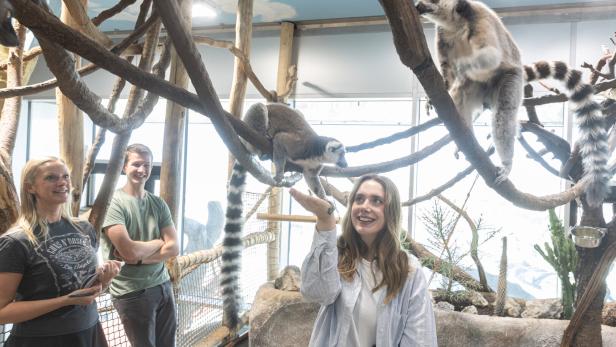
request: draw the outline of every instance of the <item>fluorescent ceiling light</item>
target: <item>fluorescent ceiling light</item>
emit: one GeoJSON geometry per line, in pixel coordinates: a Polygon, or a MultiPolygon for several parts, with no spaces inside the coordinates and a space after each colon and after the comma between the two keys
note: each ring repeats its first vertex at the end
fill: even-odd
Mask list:
{"type": "Polygon", "coordinates": [[[207,3],[202,1],[195,1],[195,2],[192,7],[192,17],[195,18],[212,18],[217,16],[217,13],[215,9],[207,3]]]}

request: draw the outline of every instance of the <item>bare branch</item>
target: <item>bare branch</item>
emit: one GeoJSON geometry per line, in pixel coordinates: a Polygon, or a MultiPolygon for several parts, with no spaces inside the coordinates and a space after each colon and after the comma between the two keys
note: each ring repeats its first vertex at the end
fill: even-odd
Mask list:
{"type": "Polygon", "coordinates": [[[425,130],[430,128],[438,124],[442,123],[442,119],[434,118],[424,123],[410,128],[404,131],[396,133],[386,137],[372,141],[353,146],[346,147],[347,152],[356,152],[367,149],[376,147],[382,145],[389,144],[402,139],[405,139],[425,130]]]}
{"type": "Polygon", "coordinates": [[[98,16],[92,18],[92,23],[98,26],[99,25],[106,20],[112,17],[121,12],[126,8],[136,2],[136,0],[120,0],[117,4],[110,8],[101,12],[98,16]]]}
{"type": "Polygon", "coordinates": [[[80,0],[63,0],[63,3],[69,11],[73,21],[80,27],[81,31],[90,37],[103,46],[108,47],[112,45],[112,41],[95,26],[92,22],[88,16],[84,7],[80,0]]]}
{"type": "Polygon", "coordinates": [[[447,144],[452,140],[450,136],[446,135],[437,141],[421,150],[404,157],[399,158],[390,161],[374,164],[352,167],[343,168],[330,166],[325,166],[321,172],[321,175],[325,176],[346,177],[357,177],[369,173],[379,173],[392,171],[399,168],[409,166],[425,158],[434,153],[447,144]]]}
{"type": "Polygon", "coordinates": [[[260,81],[252,69],[249,59],[243,52],[236,47],[233,42],[229,41],[210,39],[212,38],[201,36],[193,36],[195,43],[206,44],[213,47],[224,48],[228,49],[234,56],[240,60],[242,68],[255,87],[259,92],[267,101],[272,102],[276,101],[273,95],[266,89],[260,81]]]}
{"type": "MultiPolygon", "coordinates": [[[[52,89],[58,86],[57,79],[55,78],[33,85],[12,88],[0,89],[0,98],[30,95],[52,89]]],[[[129,47],[133,42],[137,40],[158,20],[158,16],[154,14],[142,25],[137,28],[128,36],[110,50],[113,53],[119,54],[129,47]]],[[[91,63],[77,70],[81,78],[88,75],[99,69],[100,67],[93,63],[91,63]]]]}
{"type": "Polygon", "coordinates": [[[420,202],[427,201],[440,194],[446,190],[450,188],[463,179],[471,173],[475,171],[473,167],[474,166],[470,166],[465,169],[452,178],[442,185],[431,190],[431,191],[424,195],[416,197],[408,201],[401,204],[403,207],[407,206],[411,206],[420,202]]]}
{"type": "MultiPolygon", "coordinates": [[[[34,47],[28,51],[23,53],[23,63],[25,63],[39,56],[42,52],[41,48],[39,47],[34,47]]],[[[8,62],[2,62],[4,63],[0,63],[0,71],[2,71],[6,70],[8,62]]]]}
{"type": "Polygon", "coordinates": [[[559,170],[557,170],[550,166],[541,155],[539,155],[525,139],[521,133],[518,137],[518,140],[523,147],[527,152],[532,159],[536,161],[549,172],[558,177],[559,177],[559,170]]]}

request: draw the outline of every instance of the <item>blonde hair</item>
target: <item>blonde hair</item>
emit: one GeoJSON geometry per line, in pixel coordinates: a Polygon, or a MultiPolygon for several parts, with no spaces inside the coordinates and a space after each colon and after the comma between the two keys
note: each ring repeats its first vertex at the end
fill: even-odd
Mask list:
{"type": "MultiPolygon", "coordinates": [[[[36,207],[37,202],[35,195],[29,192],[29,187],[33,185],[42,165],[53,162],[58,162],[66,166],[63,160],[52,156],[29,160],[25,165],[22,171],[20,186],[20,196],[21,200],[20,209],[20,215],[15,224],[21,228],[26,234],[29,240],[34,244],[38,244],[40,238],[46,238],[48,233],[48,222],[38,214],[36,207]],[[35,235],[35,230],[39,228],[39,235],[35,235]]],[[[71,215],[71,201],[69,192],[69,200],[63,204],[61,210],[61,218],[68,221],[79,230],[81,229],[75,224],[71,215]]]]}
{"type": "Polygon", "coordinates": [[[372,251],[377,267],[383,275],[382,280],[373,290],[374,292],[386,285],[386,292],[385,303],[390,302],[404,286],[410,270],[407,253],[402,250],[400,241],[401,233],[401,212],[399,192],[394,183],[388,178],[378,175],[364,175],[357,180],[349,196],[347,209],[342,221],[342,234],[339,238],[337,244],[339,256],[338,261],[338,270],[342,278],[348,281],[352,280],[356,271],[356,265],[362,256],[368,255],[369,249],[353,226],[351,213],[353,204],[359,188],[363,183],[370,180],[378,182],[383,188],[385,201],[384,210],[385,225],[383,229],[377,236],[372,244],[372,251]]]}

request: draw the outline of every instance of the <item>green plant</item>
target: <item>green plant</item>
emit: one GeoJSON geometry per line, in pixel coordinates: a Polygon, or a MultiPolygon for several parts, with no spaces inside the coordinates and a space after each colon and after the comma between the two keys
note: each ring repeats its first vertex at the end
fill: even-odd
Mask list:
{"type": "Polygon", "coordinates": [[[561,221],[556,214],[554,209],[549,209],[549,228],[551,232],[551,237],[552,247],[547,242],[543,245],[545,250],[541,249],[539,245],[535,244],[534,248],[555,270],[561,282],[562,296],[561,300],[563,307],[563,318],[568,319],[572,316],[576,289],[576,284],[572,277],[578,262],[578,256],[576,251],[574,242],[566,235],[564,227],[561,221]]]}

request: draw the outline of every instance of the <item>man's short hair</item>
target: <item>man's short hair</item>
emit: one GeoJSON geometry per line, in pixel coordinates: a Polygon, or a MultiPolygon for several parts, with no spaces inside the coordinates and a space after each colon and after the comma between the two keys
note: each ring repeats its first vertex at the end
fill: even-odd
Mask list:
{"type": "Polygon", "coordinates": [[[153,160],[153,155],[151,150],[145,145],[137,143],[129,145],[126,149],[124,160],[124,164],[128,163],[128,159],[129,153],[136,153],[142,155],[142,156],[147,154],[149,157],[151,163],[153,160]]]}

